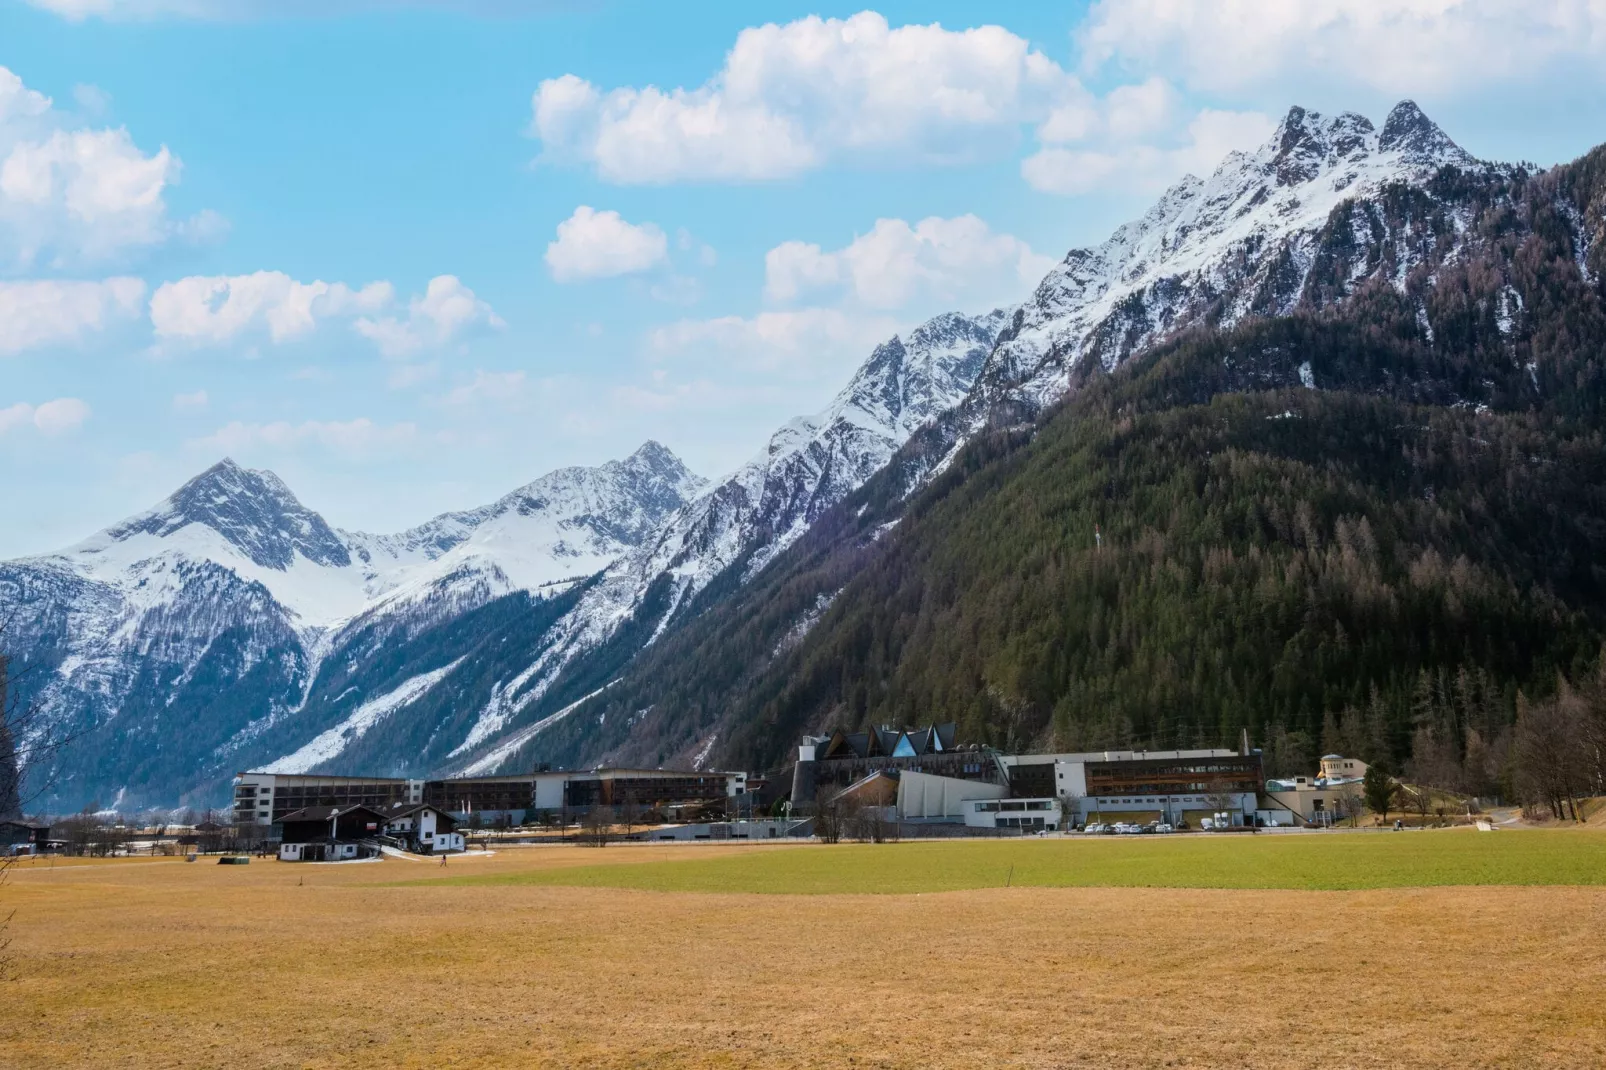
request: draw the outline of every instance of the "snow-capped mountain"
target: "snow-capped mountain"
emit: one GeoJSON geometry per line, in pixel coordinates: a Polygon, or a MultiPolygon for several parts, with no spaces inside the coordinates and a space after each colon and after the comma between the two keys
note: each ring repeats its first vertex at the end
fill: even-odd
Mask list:
{"type": "Polygon", "coordinates": [[[558,702],[605,682],[586,675],[585,656],[614,642],[606,657],[611,664],[626,660],[658,634],[717,577],[735,568],[738,580],[752,575],[802,534],[822,514],[878,472],[917,429],[965,398],[1001,327],[1010,322],[1014,310],[997,310],[977,317],[946,313],[878,346],[829,406],[814,416],[795,419],[774,432],[762,453],[671,515],[635,549],[609,568],[558,626],[559,638],[483,711],[485,747],[475,751],[467,767],[477,772],[492,768],[533,737],[532,725],[554,723],[536,702],[551,691],[558,702]],[[559,684],[572,666],[582,670],[583,680],[566,689],[559,684]],[[521,726],[507,738],[499,730],[521,726]],[[629,623],[628,638],[615,640],[629,623]]]}
{"type": "Polygon", "coordinates": [[[673,577],[673,589],[664,621],[737,561],[749,576],[797,539],[823,513],[881,469],[919,427],[965,398],[999,329],[1008,322],[1013,310],[997,310],[976,318],[949,312],[910,331],[907,342],[897,336],[878,346],[850,382],[818,415],[791,420],[772,435],[763,452],[675,513],[633,552],[610,569],[595,592],[582,600],[581,613],[601,608],[627,590],[623,602],[633,608],[658,576],[673,577]]]}
{"type": "MultiPolygon", "coordinates": [[[[1346,113],[1330,118],[1295,106],[1268,140],[1254,152],[1229,154],[1208,180],[1186,175],[1139,220],[1124,225],[1097,248],[1073,250],[1047,275],[990,355],[968,406],[971,426],[1001,404],[1029,417],[1064,394],[1095,359],[1105,371],[1172,332],[1194,325],[1228,326],[1250,315],[1284,315],[1305,300],[1319,236],[1340,203],[1371,198],[1395,183],[1421,187],[1445,166],[1468,169],[1480,166],[1408,100],[1393,108],[1380,130],[1362,115],[1346,113]]],[[[1403,247],[1394,261],[1400,280],[1421,258],[1403,247]]]]}
{"type": "MultiPolygon", "coordinates": [[[[433,628],[517,593],[528,607],[551,602],[637,545],[661,520],[707,485],[665,448],[651,441],[626,460],[551,473],[481,509],[444,515],[405,533],[382,536],[337,531],[299,501],[277,476],[223,461],[190,481],[164,502],[61,552],[0,564],[0,604],[7,609],[7,645],[31,695],[44,704],[48,720],[84,736],[54,773],[60,798],[109,802],[119,794],[169,802],[218,771],[220,762],[287,756],[344,716],[343,703],[327,701],[320,688],[332,655],[352,666],[359,641],[369,656],[400,648],[433,628]]],[[[347,682],[346,699],[360,703],[371,680],[347,682]]],[[[365,660],[355,675],[373,677],[377,663],[365,660]]],[[[410,669],[381,659],[382,673],[410,669]]]]}

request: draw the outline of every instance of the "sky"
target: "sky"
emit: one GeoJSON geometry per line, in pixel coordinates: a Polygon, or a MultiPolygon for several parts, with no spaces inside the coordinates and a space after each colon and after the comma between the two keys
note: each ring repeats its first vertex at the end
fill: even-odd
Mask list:
{"type": "Polygon", "coordinates": [[[0,0],[0,474],[8,488],[0,558],[55,550],[153,504],[222,456],[279,473],[308,505],[347,530],[392,531],[491,500],[559,466],[602,464],[656,438],[710,478],[747,461],[785,419],[822,409],[876,344],[944,310],[975,312],[1022,301],[1068,249],[1099,242],[1186,173],[1208,174],[1228,151],[1260,144],[1291,105],[1381,118],[1398,99],[1412,98],[1477,157],[1553,165],[1606,141],[1606,0],[1098,0],[1092,3],[671,4],[606,0],[0,0]]]}

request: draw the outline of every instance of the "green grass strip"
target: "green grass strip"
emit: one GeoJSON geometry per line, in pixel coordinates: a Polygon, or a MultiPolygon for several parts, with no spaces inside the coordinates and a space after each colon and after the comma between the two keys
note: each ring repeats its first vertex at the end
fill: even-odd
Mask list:
{"type": "Polygon", "coordinates": [[[666,847],[664,860],[591,865],[503,874],[471,875],[405,883],[464,885],[535,885],[620,888],[667,892],[787,894],[915,893],[1012,886],[1346,890],[1448,886],[1606,885],[1606,834],[1586,831],[1504,831],[1491,834],[1457,831],[1338,833],[1292,836],[1194,836],[1056,840],[914,842],[897,844],[778,847],[721,857],[674,860],[675,848],[666,847]]]}

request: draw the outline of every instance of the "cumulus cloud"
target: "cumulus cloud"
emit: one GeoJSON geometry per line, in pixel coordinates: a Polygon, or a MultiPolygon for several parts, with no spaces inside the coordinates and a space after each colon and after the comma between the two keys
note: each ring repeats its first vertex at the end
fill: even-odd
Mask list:
{"type": "Polygon", "coordinates": [[[179,178],[180,162],[165,146],[150,154],[139,147],[126,129],[74,128],[45,96],[27,88],[14,73],[0,66],[0,257],[26,268],[41,262],[56,266],[113,259],[132,250],[158,245],[176,234],[217,231],[217,217],[210,212],[188,224],[169,220],[164,194],[179,178]]]}
{"type": "Polygon", "coordinates": [[[0,356],[16,354],[31,349],[78,342],[88,333],[101,331],[115,322],[131,320],[140,315],[146,285],[137,278],[119,277],[100,281],[54,281],[0,282],[0,356]]]}
{"type": "Polygon", "coordinates": [[[239,453],[254,449],[266,449],[284,451],[313,447],[347,455],[358,456],[388,451],[409,446],[420,438],[416,425],[409,422],[383,426],[365,417],[346,421],[322,421],[250,423],[234,421],[220,428],[208,437],[192,441],[191,446],[228,453],[239,453]]]}
{"type": "Polygon", "coordinates": [[[208,392],[203,389],[192,392],[176,394],[172,400],[172,408],[177,411],[205,410],[209,404],[208,392]]]}
{"type": "Polygon", "coordinates": [[[867,11],[846,19],[807,18],[742,30],[719,73],[697,88],[622,87],[605,91],[571,73],[542,83],[534,95],[532,128],[549,158],[592,163],[603,178],[616,183],[658,183],[685,180],[763,180],[798,174],[839,155],[906,156],[919,163],[972,159],[984,143],[1014,144],[1020,124],[1040,121],[1068,94],[1080,89],[1074,77],[1013,33],[995,25],[951,32],[936,24],[891,27],[882,15],[867,11]]]}
{"type": "Polygon", "coordinates": [[[582,204],[557,227],[557,238],[546,247],[545,260],[553,278],[560,283],[618,276],[648,270],[667,260],[668,243],[666,234],[653,223],[631,224],[613,210],[598,211],[582,204]]]}
{"type": "Polygon", "coordinates": [[[1535,77],[1556,63],[1574,63],[1599,75],[1606,52],[1606,3],[1598,0],[1250,0],[1098,0],[1079,34],[1089,69],[1113,62],[1123,67],[1165,70],[1191,87],[1206,90],[1237,90],[1285,80],[1323,77],[1393,93],[1451,91],[1488,84],[1491,79],[1535,77]]]}
{"type": "Polygon", "coordinates": [[[788,311],[767,311],[752,317],[729,316],[700,320],[684,320],[654,329],[648,336],[649,349],[655,357],[699,358],[724,366],[806,379],[837,374],[844,368],[856,366],[874,346],[897,332],[900,323],[886,315],[857,315],[831,308],[811,308],[788,311]]]}
{"type": "Polygon", "coordinates": [[[360,318],[356,323],[357,332],[372,340],[387,357],[406,357],[426,349],[445,346],[476,328],[500,328],[506,325],[486,301],[481,300],[454,275],[441,275],[430,280],[424,295],[411,298],[406,317],[360,318]]]}
{"type": "Polygon", "coordinates": [[[899,309],[918,299],[940,303],[986,304],[990,300],[1016,295],[1037,283],[1053,264],[1053,259],[1034,253],[1024,240],[996,232],[973,214],[947,219],[932,216],[912,225],[901,219],[879,219],[871,230],[840,250],[825,252],[818,245],[792,241],[771,249],[766,256],[766,296],[775,301],[789,301],[821,288],[848,287],[860,303],[878,309],[899,309]]]}
{"type": "Polygon", "coordinates": [[[1021,172],[1028,184],[1042,192],[1073,195],[1114,188],[1147,193],[1158,192],[1183,174],[1209,175],[1230,151],[1257,147],[1272,133],[1276,124],[1270,116],[1257,112],[1237,112],[1206,109],[1191,117],[1182,136],[1169,146],[1106,140],[1073,147],[1060,144],[1045,147],[1022,161],[1021,172]]]}
{"type": "Polygon", "coordinates": [[[196,345],[219,345],[262,334],[276,344],[302,339],[330,320],[349,320],[356,332],[373,342],[387,357],[404,357],[454,341],[476,327],[500,327],[505,325],[486,302],[481,300],[455,276],[444,275],[431,279],[424,294],[412,297],[404,311],[397,309],[394,287],[387,281],[371,282],[357,289],[344,283],[300,282],[279,271],[260,271],[246,276],[193,276],[162,284],[150,300],[150,315],[155,334],[161,342],[196,345]]]}
{"type": "Polygon", "coordinates": [[[25,403],[18,403],[0,410],[0,436],[14,430],[29,427],[46,436],[58,436],[78,429],[90,417],[90,407],[78,398],[60,398],[35,406],[25,403]]]}
{"type": "Polygon", "coordinates": [[[273,342],[284,342],[310,334],[324,318],[382,309],[394,299],[394,290],[388,282],[375,282],[356,290],[341,283],[299,282],[278,271],[260,271],[247,276],[193,276],[162,284],[151,298],[150,313],[155,332],[159,339],[200,344],[229,342],[246,333],[265,329],[273,342]]]}

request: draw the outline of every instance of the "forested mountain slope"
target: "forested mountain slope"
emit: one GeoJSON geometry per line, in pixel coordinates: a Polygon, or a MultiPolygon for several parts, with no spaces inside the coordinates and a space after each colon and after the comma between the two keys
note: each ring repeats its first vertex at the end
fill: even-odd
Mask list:
{"type": "Polygon", "coordinates": [[[1418,184],[1396,183],[1333,207],[1313,246],[1297,299],[1286,312],[1191,329],[1115,368],[1087,359],[1071,370],[1071,394],[1037,424],[979,433],[929,487],[906,499],[919,454],[949,447],[939,428],[917,435],[893,463],[752,581],[666,636],[613,687],[583,708],[547,744],[627,759],[647,761],[697,740],[717,765],[779,765],[799,732],[837,725],[959,719],[964,736],[1008,746],[1235,741],[1241,727],[1257,740],[1347,738],[1400,762],[1429,695],[1469,694],[1457,732],[1499,730],[1520,687],[1539,694],[1595,658],[1606,630],[1606,445],[1602,436],[1606,327],[1606,149],[1548,172],[1445,166],[1418,184]]]}

